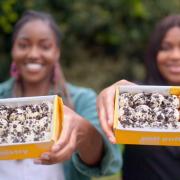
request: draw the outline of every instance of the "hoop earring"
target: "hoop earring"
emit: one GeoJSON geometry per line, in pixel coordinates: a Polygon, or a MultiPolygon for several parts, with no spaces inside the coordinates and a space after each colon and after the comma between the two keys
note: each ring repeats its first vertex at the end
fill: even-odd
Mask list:
{"type": "Polygon", "coordinates": [[[19,77],[19,72],[18,72],[16,64],[13,62],[11,65],[10,69],[10,73],[11,77],[15,78],[16,79],[20,78],[19,77]]]}

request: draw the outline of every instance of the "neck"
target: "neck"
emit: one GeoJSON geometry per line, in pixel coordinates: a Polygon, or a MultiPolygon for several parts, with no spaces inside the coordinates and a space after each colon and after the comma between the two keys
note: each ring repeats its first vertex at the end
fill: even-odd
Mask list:
{"type": "Polygon", "coordinates": [[[29,83],[23,81],[22,83],[18,85],[17,89],[17,93],[15,93],[19,96],[39,96],[48,95],[49,91],[51,87],[50,83],[47,83],[47,81],[44,81],[40,83],[39,82],[37,83],[31,83],[27,82],[29,83]]]}

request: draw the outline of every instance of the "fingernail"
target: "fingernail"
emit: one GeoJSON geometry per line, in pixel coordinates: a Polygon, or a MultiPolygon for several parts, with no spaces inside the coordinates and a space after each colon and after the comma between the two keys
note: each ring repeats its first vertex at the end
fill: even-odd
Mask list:
{"type": "Polygon", "coordinates": [[[42,160],[36,159],[32,162],[35,162],[33,163],[38,165],[39,163],[39,165],[43,163],[40,161],[42,160]]]}
{"type": "Polygon", "coordinates": [[[43,154],[42,153],[41,158],[46,160],[50,160],[50,158],[48,154],[43,154]]]}
{"type": "Polygon", "coordinates": [[[116,140],[114,137],[110,136],[109,139],[110,142],[114,144],[115,144],[116,140]]]}
{"type": "Polygon", "coordinates": [[[111,127],[113,125],[113,121],[112,120],[108,120],[108,123],[111,127]]]}

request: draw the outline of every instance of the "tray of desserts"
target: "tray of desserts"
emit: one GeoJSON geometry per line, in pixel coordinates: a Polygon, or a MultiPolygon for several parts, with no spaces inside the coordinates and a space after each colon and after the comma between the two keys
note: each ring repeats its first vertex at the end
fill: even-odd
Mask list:
{"type": "Polygon", "coordinates": [[[45,96],[29,97],[15,98],[1,99],[0,102],[0,159],[14,159],[35,158],[40,156],[44,152],[50,150],[51,147],[59,138],[62,126],[63,114],[63,106],[62,99],[55,95],[53,96],[45,96]]]}
{"type": "Polygon", "coordinates": [[[180,93],[180,87],[162,86],[121,86],[116,89],[115,109],[114,118],[114,130],[118,143],[131,144],[138,144],[161,145],[180,145],[180,123],[179,119],[180,115],[179,111],[180,105],[180,101],[179,97],[180,93]]]}

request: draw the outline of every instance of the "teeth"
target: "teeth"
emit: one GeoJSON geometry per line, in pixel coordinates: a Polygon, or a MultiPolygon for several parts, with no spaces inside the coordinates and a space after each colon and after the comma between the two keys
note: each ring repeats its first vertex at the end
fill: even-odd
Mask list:
{"type": "Polygon", "coordinates": [[[36,71],[41,69],[42,67],[42,65],[37,63],[28,63],[27,65],[26,63],[26,67],[28,70],[32,70],[36,71]]]}

